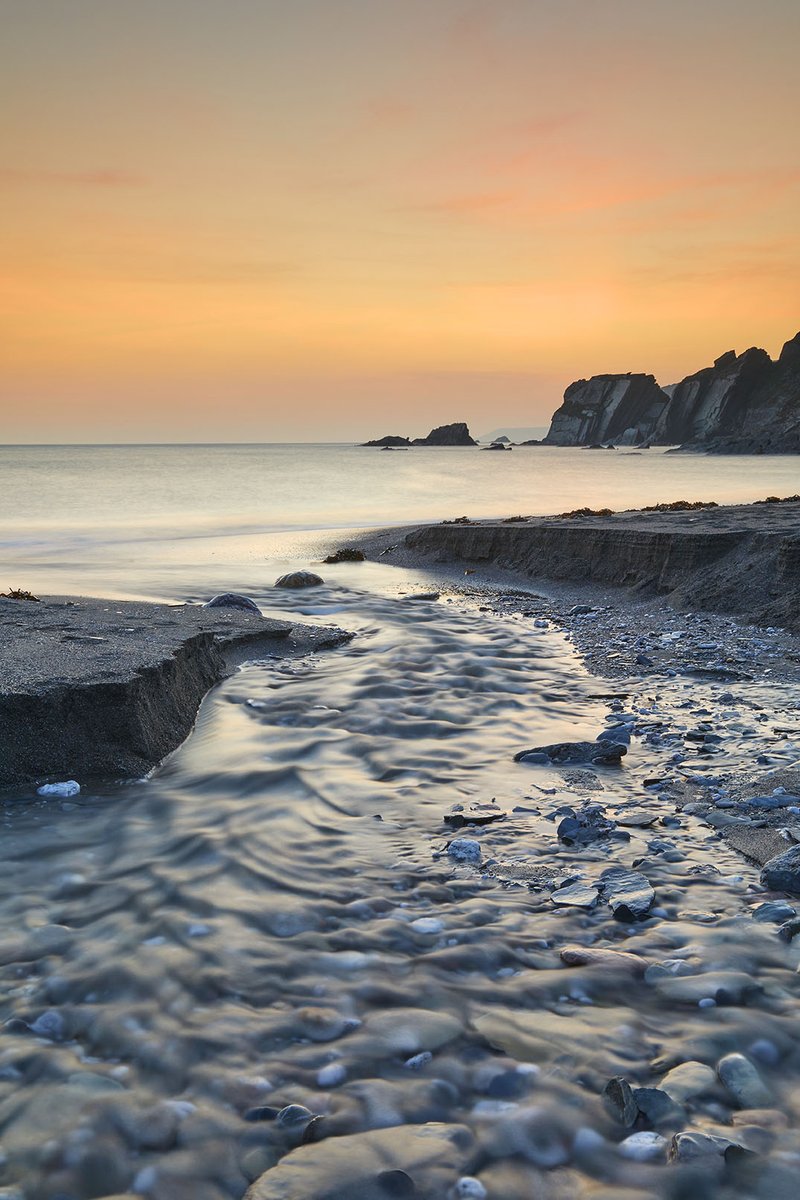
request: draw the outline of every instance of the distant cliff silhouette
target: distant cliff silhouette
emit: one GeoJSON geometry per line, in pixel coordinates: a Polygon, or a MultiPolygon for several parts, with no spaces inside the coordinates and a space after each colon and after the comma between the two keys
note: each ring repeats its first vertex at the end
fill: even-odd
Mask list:
{"type": "Polygon", "coordinates": [[[730,350],[712,364],[670,387],[660,388],[653,375],[637,374],[600,375],[573,383],[565,391],[562,406],[555,412],[544,444],[567,446],[603,444],[628,445],[657,444],[722,453],[800,453],[800,333],[786,343],[776,362],[763,349],[752,348],[739,355],[730,350]]]}

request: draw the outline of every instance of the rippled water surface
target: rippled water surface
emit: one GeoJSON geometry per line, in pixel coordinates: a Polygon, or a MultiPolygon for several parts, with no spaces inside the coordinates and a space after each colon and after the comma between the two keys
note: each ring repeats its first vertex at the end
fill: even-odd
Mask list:
{"type": "Polygon", "coordinates": [[[562,635],[523,619],[500,619],[459,602],[411,600],[418,578],[373,568],[374,587],[355,586],[353,567],[340,583],[301,596],[250,589],[268,611],[342,625],[357,634],[348,646],[310,659],[252,662],[207,697],[190,740],[145,782],[94,789],[62,803],[9,794],[3,806],[4,869],[0,884],[3,1031],[0,1035],[0,1123],[6,1193],[50,1200],[132,1193],[160,1200],[237,1198],[260,1176],[259,1198],[446,1197],[460,1176],[475,1176],[494,1200],[535,1197],[792,1196],[800,1183],[796,951],[751,917],[758,874],[691,816],[674,827],[630,828],[631,840],[571,849],[557,842],[551,813],[562,804],[596,799],[616,817],[643,806],[655,819],[675,814],[643,781],[667,769],[678,745],[688,774],[743,767],[764,750],[778,763],[796,757],[797,713],[787,692],[764,684],[700,685],[681,679],[610,685],[586,674],[562,635]],[[690,1059],[712,1065],[733,1049],[757,1062],[774,1112],[739,1119],[735,1102],[714,1077],[658,1128],[666,1137],[685,1127],[731,1138],[739,1148],[700,1163],[633,1162],[616,1148],[632,1131],[613,1118],[600,1096],[609,1078],[622,1075],[635,1086],[656,1086],[671,1067],[690,1059]],[[590,883],[608,866],[639,862],[656,890],[655,914],[638,925],[615,921],[605,903],[590,911],[553,905],[549,891],[528,886],[542,866],[590,883]],[[636,733],[623,769],[567,772],[513,763],[514,752],[538,743],[595,736],[616,710],[636,714],[636,733]],[[481,868],[451,861],[442,817],[455,804],[494,799],[510,815],[471,834],[482,843],[481,868]],[[411,1130],[431,1121],[445,1123],[446,1153],[420,1163],[419,1149],[397,1135],[359,1191],[348,1180],[353,1161],[371,1163],[373,1131],[411,1130]],[[647,980],[621,966],[564,967],[559,949],[575,943],[635,951],[650,963],[682,961],[647,980]],[[681,738],[710,712],[723,738],[718,755],[704,758],[681,738]],[[739,973],[721,993],[715,992],[718,971],[739,973]],[[648,848],[656,838],[672,843],[674,854],[648,848]],[[698,1007],[707,992],[721,1001],[698,1007]]]}
{"type": "Polygon", "coordinates": [[[477,1200],[795,1197],[800,1192],[798,950],[750,914],[759,899],[758,873],[691,815],[680,817],[649,781],[671,773],[707,779],[749,767],[760,754],[776,766],[799,758],[796,697],[776,683],[699,684],[682,677],[608,682],[587,675],[563,634],[522,617],[501,619],[461,599],[412,600],[431,580],[372,562],[326,569],[327,586],[302,595],[271,590],[277,573],[318,559],[326,536],[303,531],[470,513],[477,516],[690,498],[744,500],[797,490],[793,460],[710,459],[573,451],[429,451],[395,455],[338,447],[5,448],[1,451],[3,584],[39,591],[194,602],[229,588],[254,596],[268,613],[343,626],[356,635],[346,647],[306,659],[252,661],[207,697],[190,739],[146,781],[91,787],[65,802],[12,790],[1,797],[3,871],[0,876],[0,1198],[74,1200],[130,1194],[155,1200],[237,1200],[256,1179],[256,1200],[477,1200]],[[657,893],[651,917],[635,925],[614,920],[605,901],[588,910],[553,903],[552,887],[594,883],[606,867],[638,863],[657,893]],[[588,738],[628,714],[635,733],[622,769],[560,770],[513,763],[515,752],[540,743],[588,738]],[[658,1088],[671,1068],[696,1060],[701,1074],[675,1108],[627,1125],[601,1093],[619,1075],[634,1088],[658,1088]],[[595,801],[629,825],[630,839],[571,849],[556,839],[557,809],[595,801]],[[480,866],[452,861],[444,815],[457,805],[496,800],[506,819],[467,833],[481,842],[480,866]],[[714,1073],[729,1051],[747,1053],[763,1079],[757,1111],[740,1106],[714,1073]],[[568,944],[632,951],[640,958],[566,968],[559,954],[568,944]],[[722,1140],[697,1159],[666,1163],[670,1137],[685,1129],[722,1140]],[[685,735],[701,727],[722,736],[707,754],[685,735]]]}

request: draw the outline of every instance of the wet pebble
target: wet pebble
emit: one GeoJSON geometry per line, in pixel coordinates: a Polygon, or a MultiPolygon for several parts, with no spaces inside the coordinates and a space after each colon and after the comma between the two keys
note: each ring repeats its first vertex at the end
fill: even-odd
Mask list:
{"type": "Polygon", "coordinates": [[[653,1131],[640,1131],[629,1136],[619,1143],[617,1148],[619,1153],[624,1157],[639,1162],[646,1162],[663,1160],[666,1156],[668,1142],[664,1137],[653,1131]]]}
{"type": "Polygon", "coordinates": [[[722,1058],[717,1065],[717,1072],[721,1081],[740,1108],[768,1108],[772,1101],[772,1096],[752,1062],[745,1056],[739,1053],[732,1053],[722,1058]]]}
{"type": "Polygon", "coordinates": [[[456,838],[448,844],[447,850],[448,856],[458,862],[465,862],[475,864],[480,863],[482,856],[481,848],[480,844],[477,840],[468,838],[456,838]]]}

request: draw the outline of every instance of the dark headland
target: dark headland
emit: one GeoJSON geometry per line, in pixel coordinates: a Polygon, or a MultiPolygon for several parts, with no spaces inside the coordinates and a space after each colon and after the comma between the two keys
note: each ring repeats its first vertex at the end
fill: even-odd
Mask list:
{"type": "Polygon", "coordinates": [[[239,609],[124,602],[78,597],[44,597],[40,602],[0,597],[0,785],[40,783],[47,779],[140,777],[188,736],[203,696],[244,657],[267,653],[286,656],[339,644],[347,636],[335,629],[291,624],[239,609]]]}

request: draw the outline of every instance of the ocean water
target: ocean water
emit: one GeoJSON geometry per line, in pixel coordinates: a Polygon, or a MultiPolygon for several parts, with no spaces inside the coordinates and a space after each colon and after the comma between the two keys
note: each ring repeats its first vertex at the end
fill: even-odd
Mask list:
{"type": "Polygon", "coordinates": [[[800,1186],[800,1120],[797,950],[749,914],[760,897],[757,872],[692,816],[666,827],[673,810],[643,781],[671,773],[709,779],[749,768],[759,754],[778,767],[800,757],[800,711],[792,694],[765,676],[726,685],[662,676],[610,682],[590,676],[561,632],[524,616],[499,617],[453,592],[437,601],[411,599],[428,581],[425,572],[364,563],[326,569],[326,586],[302,594],[270,587],[283,565],[310,562],[335,530],[426,516],[485,515],[681,498],[750,499],[798,490],[790,460],[697,460],[646,454],[521,450],[505,456],[458,451],[395,454],[341,447],[10,448],[3,452],[3,569],[16,587],[195,601],[222,587],[248,592],[266,612],[301,622],[340,624],[356,636],[343,648],[301,659],[251,661],[206,697],[190,738],[144,781],[83,781],[79,797],[45,801],[27,787],[0,795],[3,869],[0,876],[0,1195],[28,1200],[81,1200],[130,1194],[150,1200],[238,1200],[259,1176],[258,1200],[455,1200],[458,1176],[477,1175],[491,1200],[609,1197],[793,1197],[800,1186]],[[631,1132],[602,1102],[604,1084],[617,1075],[648,1088],[685,1060],[710,1067],[701,1089],[656,1127],[666,1140],[646,1162],[619,1148],[631,1132]],[[655,915],[638,925],[614,921],[607,905],[562,908],[528,882],[544,869],[591,885],[606,867],[639,865],[657,892],[655,915]],[[627,713],[635,731],[623,768],[567,772],[513,762],[516,751],[545,742],[591,738],[627,713]],[[555,837],[559,807],[597,801],[614,817],[646,810],[654,825],[632,824],[630,841],[570,848],[555,837]],[[778,1117],[738,1120],[738,1106],[713,1074],[718,1059],[734,1050],[751,1056],[778,1117]],[[482,868],[452,861],[443,817],[455,805],[494,800],[508,816],[471,834],[481,842],[482,868]],[[570,943],[630,950],[664,969],[650,982],[621,970],[564,967],[558,952],[570,943]],[[684,1129],[728,1138],[740,1149],[684,1164],[665,1161],[669,1137],[684,1129]],[[433,1120],[447,1127],[442,1157],[421,1154],[412,1134],[433,1120]],[[707,753],[689,735],[709,721],[723,739],[707,753]],[[719,971],[739,972],[718,991],[719,971]]]}
{"type": "Polygon", "coordinates": [[[709,457],[629,450],[605,451],[527,447],[500,454],[469,448],[422,448],[392,453],[349,445],[277,445],[149,446],[8,446],[0,448],[0,568],[12,586],[69,592],[98,588],[101,595],[170,596],[173,588],[225,584],[227,566],[241,571],[268,559],[285,566],[315,554],[330,532],[453,518],[555,513],[585,506],[618,509],[683,498],[735,503],[797,492],[800,481],[800,460],[795,457],[709,457]]]}

